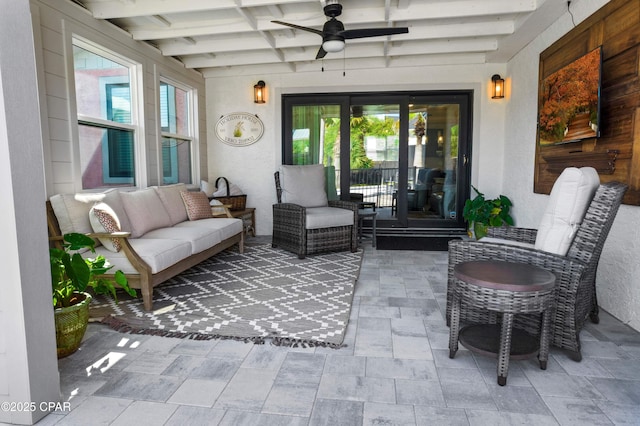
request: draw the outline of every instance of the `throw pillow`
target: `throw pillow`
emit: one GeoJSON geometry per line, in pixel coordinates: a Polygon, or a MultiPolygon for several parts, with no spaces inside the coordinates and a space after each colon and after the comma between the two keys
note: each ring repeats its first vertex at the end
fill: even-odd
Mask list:
{"type": "MultiPolygon", "coordinates": [[[[90,209],[89,215],[89,219],[94,232],[101,233],[111,233],[120,231],[120,223],[117,216],[111,207],[104,203],[98,203],[90,209]]],[[[105,248],[113,252],[119,252],[122,248],[120,240],[116,238],[99,238],[100,242],[104,245],[105,248]]]]}
{"type": "Polygon", "coordinates": [[[212,217],[212,210],[207,196],[203,191],[196,192],[182,191],[181,193],[187,212],[188,217],[190,221],[193,221],[212,217]]]}

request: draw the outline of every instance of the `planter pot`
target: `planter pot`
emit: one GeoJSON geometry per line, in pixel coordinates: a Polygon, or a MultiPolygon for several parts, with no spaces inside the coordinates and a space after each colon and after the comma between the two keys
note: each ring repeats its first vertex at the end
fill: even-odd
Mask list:
{"type": "Polygon", "coordinates": [[[82,293],[77,296],[78,302],[70,307],[54,309],[56,333],[57,351],[57,357],[62,358],[74,353],[80,346],[88,324],[89,314],[89,305],[92,298],[90,294],[86,293],[82,293]]]}
{"type": "Polygon", "coordinates": [[[469,224],[468,232],[467,232],[470,238],[474,240],[479,240],[485,236],[486,236],[488,227],[487,225],[482,223],[477,222],[473,222],[469,224]]]}

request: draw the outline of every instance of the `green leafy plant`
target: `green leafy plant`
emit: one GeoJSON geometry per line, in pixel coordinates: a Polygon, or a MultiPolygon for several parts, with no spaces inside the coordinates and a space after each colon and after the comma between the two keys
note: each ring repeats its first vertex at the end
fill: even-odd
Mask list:
{"type": "Polygon", "coordinates": [[[514,225],[513,219],[509,214],[512,203],[506,196],[502,195],[495,199],[487,200],[476,188],[472,186],[473,189],[477,194],[475,198],[466,201],[463,211],[463,217],[469,224],[469,233],[472,237],[471,229],[478,240],[487,235],[487,228],[490,226],[514,225]]]}
{"type": "Polygon", "coordinates": [[[76,251],[85,248],[94,253],[95,240],[85,235],[77,233],[70,233],[63,236],[65,242],[62,249],[50,248],[50,257],[54,308],[68,307],[76,303],[77,293],[84,293],[89,286],[95,294],[111,294],[117,303],[115,283],[133,297],[137,296],[136,291],[129,287],[127,278],[121,270],[116,271],[113,280],[101,276],[113,267],[101,254],[93,258],[84,258],[76,251]]]}

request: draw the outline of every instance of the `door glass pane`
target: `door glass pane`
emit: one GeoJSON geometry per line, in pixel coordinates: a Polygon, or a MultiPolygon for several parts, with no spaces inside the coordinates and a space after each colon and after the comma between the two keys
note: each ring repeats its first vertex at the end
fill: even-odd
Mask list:
{"type": "Polygon", "coordinates": [[[365,206],[376,207],[379,218],[391,218],[394,214],[391,207],[395,205],[395,200],[399,162],[399,106],[396,104],[382,105],[352,105],[350,123],[350,193],[352,199],[366,203],[365,206]]]}
{"type": "Polygon", "coordinates": [[[330,200],[339,199],[340,165],[340,105],[301,105],[293,107],[292,113],[293,123],[292,127],[293,165],[322,164],[326,167],[327,191],[330,200]]]}
{"type": "Polygon", "coordinates": [[[410,111],[409,118],[408,181],[407,185],[408,215],[410,219],[439,219],[456,220],[456,192],[457,173],[456,168],[458,153],[458,142],[460,109],[458,104],[415,104],[409,106],[410,111]]]}

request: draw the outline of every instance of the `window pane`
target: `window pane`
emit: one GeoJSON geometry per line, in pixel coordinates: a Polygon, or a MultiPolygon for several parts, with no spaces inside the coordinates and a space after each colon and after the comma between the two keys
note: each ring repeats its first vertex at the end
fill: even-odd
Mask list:
{"type": "Polygon", "coordinates": [[[78,114],[123,123],[132,124],[131,115],[131,102],[129,68],[74,45],[74,63],[76,98],[78,114]]]}
{"type": "Polygon", "coordinates": [[[190,136],[189,125],[189,93],[181,89],[163,82],[160,85],[160,107],[161,125],[162,131],[186,136],[190,136]]]}
{"type": "Polygon", "coordinates": [[[79,125],[80,157],[83,189],[90,189],[108,186],[130,186],[135,185],[134,163],[134,151],[133,132],[128,130],[108,129],[83,125],[79,125]]]}
{"type": "Polygon", "coordinates": [[[191,160],[190,141],[170,138],[163,138],[162,142],[163,184],[170,184],[179,182],[188,184],[192,183],[191,178],[191,160]]]}

